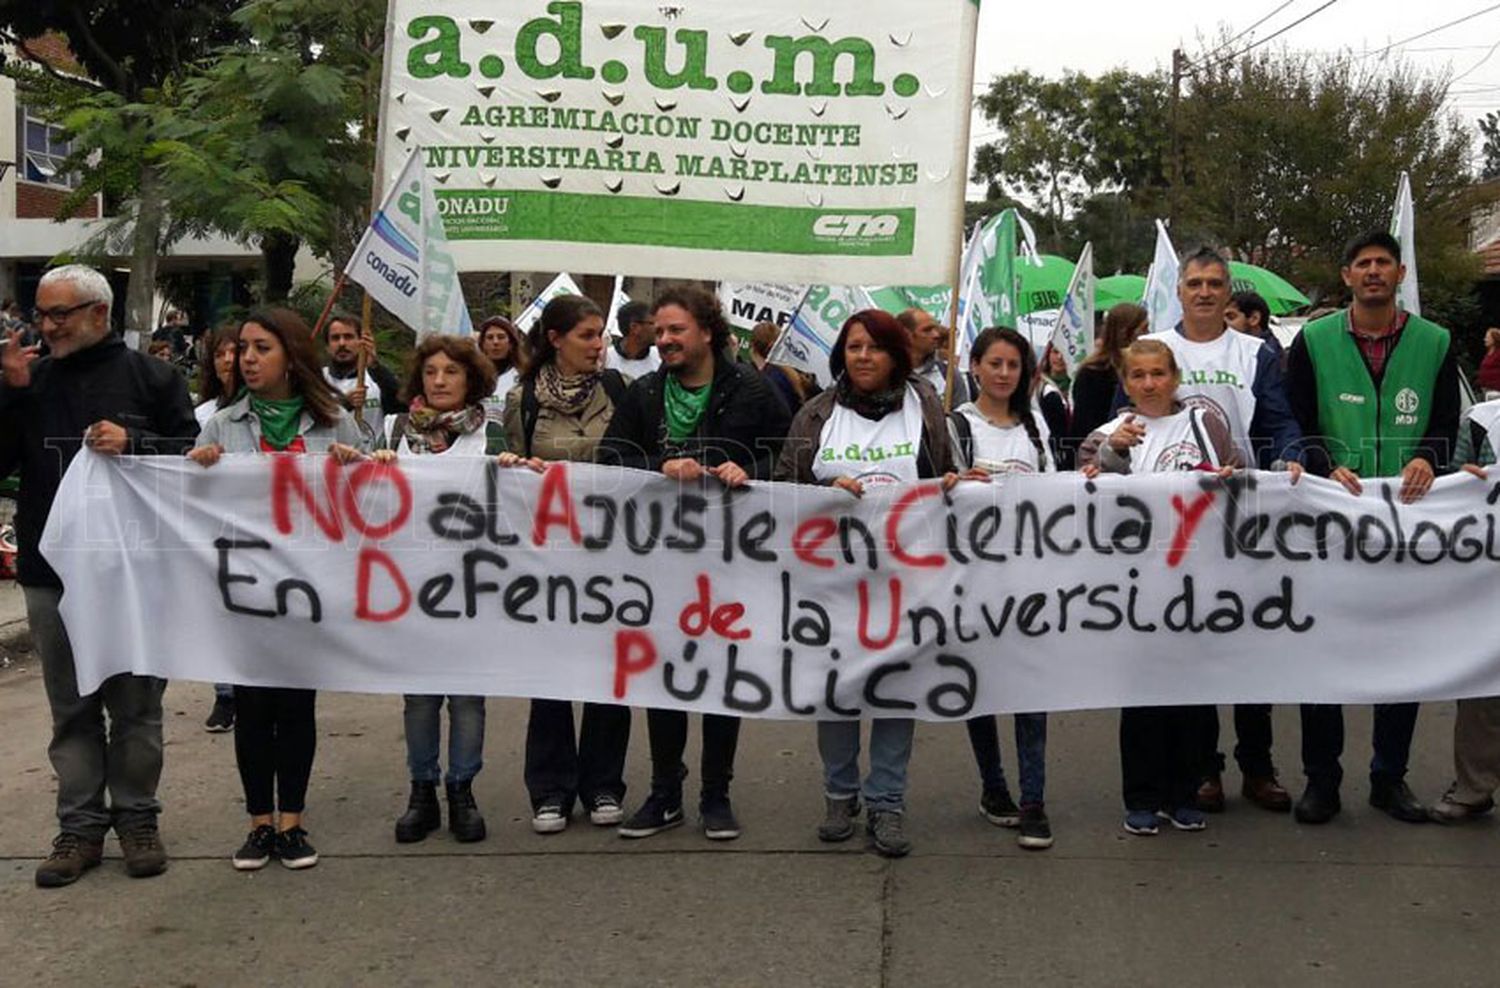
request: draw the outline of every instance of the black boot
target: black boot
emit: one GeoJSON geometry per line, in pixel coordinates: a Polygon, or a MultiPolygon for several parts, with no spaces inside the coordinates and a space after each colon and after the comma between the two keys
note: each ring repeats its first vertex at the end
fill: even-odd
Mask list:
{"type": "Polygon", "coordinates": [[[475,842],[484,840],[487,833],[485,822],[477,807],[469,781],[459,783],[448,783],[446,787],[449,806],[449,830],[459,842],[475,842]]]}
{"type": "Polygon", "coordinates": [[[433,831],[441,827],[441,812],[434,782],[413,781],[407,809],[395,824],[395,838],[398,843],[410,843],[422,841],[433,831]]]}

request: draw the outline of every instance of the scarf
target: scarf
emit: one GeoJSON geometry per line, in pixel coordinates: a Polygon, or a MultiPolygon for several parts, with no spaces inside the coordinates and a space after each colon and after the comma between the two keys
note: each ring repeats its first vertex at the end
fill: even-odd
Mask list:
{"type": "Polygon", "coordinates": [[[867,394],[854,389],[847,375],[841,375],[835,386],[835,399],[837,403],[872,421],[878,421],[902,408],[906,390],[906,382],[900,381],[885,391],[867,394]]]}
{"type": "Polygon", "coordinates": [[[439,446],[444,450],[450,449],[459,436],[471,434],[486,425],[485,408],[478,404],[465,406],[448,412],[440,412],[428,407],[422,397],[418,396],[410,405],[404,428],[404,436],[408,447],[415,455],[435,452],[439,446]]]}
{"type": "Polygon", "coordinates": [[[283,450],[299,436],[300,422],[305,403],[303,397],[299,395],[284,399],[263,399],[250,394],[250,409],[259,422],[262,437],[274,449],[283,450]]]}
{"type": "Polygon", "coordinates": [[[683,387],[676,374],[666,373],[664,388],[664,408],[668,437],[671,441],[680,442],[695,432],[705,412],[712,393],[712,381],[696,390],[683,387]]]}
{"type": "Polygon", "coordinates": [[[535,379],[536,396],[539,404],[562,414],[571,416],[581,413],[591,400],[599,383],[600,373],[566,376],[559,371],[554,361],[540,368],[535,379]]]}

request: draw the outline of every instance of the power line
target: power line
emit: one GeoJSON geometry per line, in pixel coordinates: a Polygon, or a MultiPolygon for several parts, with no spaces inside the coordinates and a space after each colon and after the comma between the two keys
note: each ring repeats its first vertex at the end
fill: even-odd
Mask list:
{"type": "Polygon", "coordinates": [[[1297,0],[1287,0],[1238,34],[1221,44],[1210,52],[1200,57],[1199,61],[1207,61],[1225,49],[1230,47],[1270,19],[1293,4],[1297,0]]]}
{"type": "Polygon", "coordinates": [[[1410,42],[1429,36],[1496,10],[1500,10],[1500,2],[1492,5],[1439,26],[1424,31],[1388,45],[1376,54],[1382,56],[1392,49],[1406,45],[1410,42]]]}
{"type": "MultiPolygon", "coordinates": [[[[1334,5],[1339,0],[1329,0],[1307,14],[1288,24],[1264,38],[1251,44],[1227,59],[1231,61],[1235,60],[1298,26],[1324,10],[1334,5]]],[[[1500,3],[1495,6],[1500,7],[1500,3]]]]}
{"type": "Polygon", "coordinates": [[[1491,46],[1486,54],[1477,62],[1467,70],[1450,82],[1450,86],[1457,83],[1471,75],[1491,58],[1500,47],[1500,40],[1497,40],[1495,44],[1491,46]]]}

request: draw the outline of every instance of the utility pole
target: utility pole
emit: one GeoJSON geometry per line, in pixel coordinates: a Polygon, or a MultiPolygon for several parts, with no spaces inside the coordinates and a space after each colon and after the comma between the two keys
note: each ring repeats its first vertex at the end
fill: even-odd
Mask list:
{"type": "Polygon", "coordinates": [[[1175,230],[1177,225],[1179,201],[1179,191],[1182,178],[1181,169],[1181,143],[1179,125],[1179,109],[1183,79],[1187,65],[1187,58],[1180,47],[1172,52],[1172,88],[1170,102],[1170,146],[1169,201],[1168,205],[1169,227],[1175,230]]]}

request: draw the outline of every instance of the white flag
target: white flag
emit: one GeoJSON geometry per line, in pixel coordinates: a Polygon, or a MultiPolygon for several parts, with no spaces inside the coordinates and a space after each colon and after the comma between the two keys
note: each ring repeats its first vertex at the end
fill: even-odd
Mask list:
{"type": "Polygon", "coordinates": [[[1414,206],[1408,172],[1402,172],[1392,218],[1390,232],[1400,245],[1402,261],[1406,269],[1405,277],[1397,288],[1397,304],[1402,310],[1420,317],[1421,311],[1415,238],[1414,206]]]}
{"type": "Polygon", "coordinates": [[[436,332],[472,336],[473,328],[436,200],[419,150],[413,152],[375,215],[346,267],[345,276],[363,287],[377,303],[422,337],[436,332]]]}
{"type": "Polygon", "coordinates": [[[1092,242],[1085,244],[1059,311],[1051,342],[1054,348],[1065,356],[1070,377],[1093,349],[1096,280],[1093,269],[1092,242]]]}
{"type": "Polygon", "coordinates": [[[633,300],[623,291],[624,276],[616,276],[613,286],[610,308],[605,325],[606,337],[614,337],[622,335],[619,325],[619,313],[624,306],[628,304],[633,300]]]}
{"type": "Polygon", "coordinates": [[[557,276],[547,287],[532,300],[515,320],[516,327],[523,334],[527,333],[540,317],[542,311],[550,300],[565,294],[583,295],[582,291],[573,279],[565,272],[557,276]]]}
{"type": "Polygon", "coordinates": [[[1148,275],[1143,304],[1148,311],[1149,332],[1159,332],[1172,329],[1181,321],[1183,315],[1178,291],[1179,261],[1165,226],[1161,220],[1156,220],[1157,236],[1153,262],[1148,275]]]}
{"type": "Polygon", "coordinates": [[[833,380],[829,367],[829,356],[845,321],[856,312],[875,307],[867,292],[859,287],[821,285],[808,288],[789,325],[783,330],[768,358],[770,362],[785,364],[812,374],[826,387],[833,380]]]}

